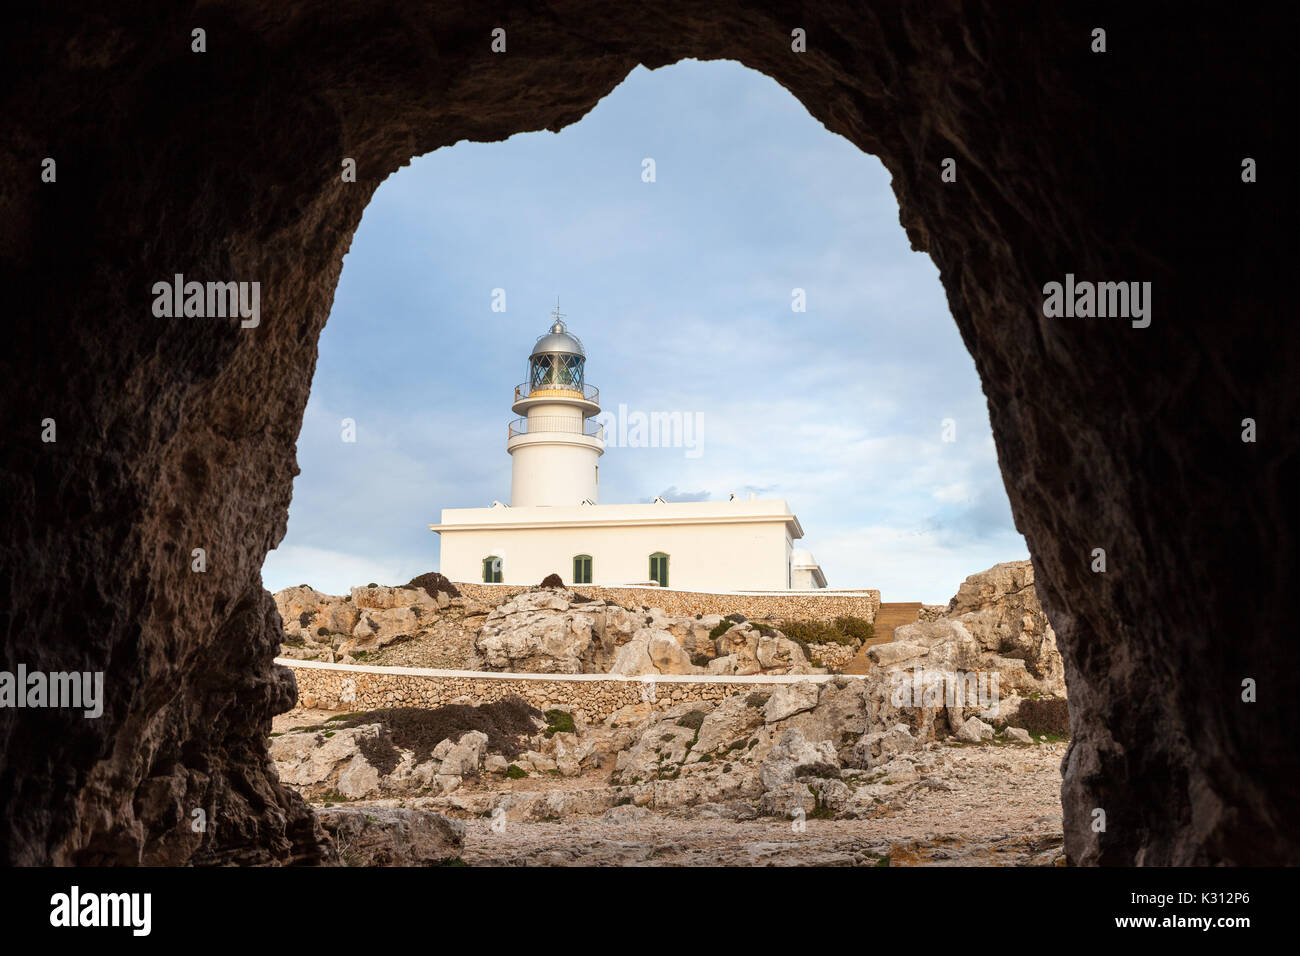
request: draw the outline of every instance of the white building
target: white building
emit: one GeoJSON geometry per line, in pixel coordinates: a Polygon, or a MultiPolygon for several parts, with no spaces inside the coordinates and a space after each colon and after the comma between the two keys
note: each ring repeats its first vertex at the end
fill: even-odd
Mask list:
{"type": "Polygon", "coordinates": [[[600,413],[598,390],[585,381],[585,349],[557,316],[553,327],[538,339],[529,358],[528,380],[515,388],[513,410],[522,417],[510,422],[506,449],[512,455],[512,486],[509,506],[495,501],[490,508],[443,509],[441,523],[429,527],[441,536],[441,573],[454,581],[478,581],[533,585],[555,572],[568,584],[624,585],[652,583],[684,590],[717,591],[825,588],[825,578],[809,552],[793,550],[793,542],[803,536],[803,528],[784,500],[741,500],[670,503],[658,498],[651,504],[598,504],[599,460],[605,450],[603,429],[593,418],[600,413]]]}

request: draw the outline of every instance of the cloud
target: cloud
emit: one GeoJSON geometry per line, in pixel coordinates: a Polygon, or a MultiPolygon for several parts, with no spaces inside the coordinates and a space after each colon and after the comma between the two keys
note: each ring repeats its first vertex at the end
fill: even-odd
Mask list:
{"type": "MultiPolygon", "coordinates": [[[[670,502],[698,502],[710,500],[711,496],[709,491],[680,492],[675,485],[659,492],[659,496],[670,502]]],[[[652,498],[642,499],[643,503],[649,503],[652,498]]]]}
{"type": "Polygon", "coordinates": [[[588,352],[587,374],[606,407],[702,413],[701,455],[688,459],[684,449],[609,447],[599,465],[603,502],[725,500],[729,493],[785,498],[808,534],[797,546],[813,550],[834,586],[882,587],[888,596],[946,600],[964,576],[1025,551],[1012,523],[976,370],[951,318],[934,262],[910,249],[884,166],[823,127],[779,84],[733,62],[686,62],[655,71],[638,68],[581,122],[559,133],[519,134],[500,144],[461,143],[417,159],[379,186],[344,261],[297,448],[299,465],[286,538],[265,564],[268,583],[400,581],[437,566],[439,538],[427,530],[445,508],[482,507],[510,495],[511,462],[504,446],[515,384],[525,379],[528,351],[548,324],[556,293],[588,352]],[[343,417],[357,420],[356,444],[338,439],[343,417]],[[644,156],[657,159],[657,182],[639,179],[644,156]],[[793,288],[806,290],[807,312],[791,311],[793,288]],[[942,421],[956,420],[958,442],[941,440],[942,421]],[[506,291],[506,312],[490,309],[497,288],[506,291]]]}
{"type": "Polygon", "coordinates": [[[291,545],[270,552],[262,570],[264,586],[273,592],[305,583],[324,593],[339,595],[348,594],[351,587],[372,583],[392,585],[404,583],[428,568],[421,566],[418,560],[400,559],[375,560],[365,556],[329,549],[298,545],[291,545]]]}

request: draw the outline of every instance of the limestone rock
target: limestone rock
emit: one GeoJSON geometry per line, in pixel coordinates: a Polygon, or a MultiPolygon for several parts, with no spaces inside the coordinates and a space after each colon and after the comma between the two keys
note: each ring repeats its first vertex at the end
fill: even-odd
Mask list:
{"type": "Polygon", "coordinates": [[[769,724],[778,722],[803,711],[810,710],[817,705],[820,692],[819,685],[809,682],[779,685],[764,707],[764,721],[769,724]]]}
{"type": "Polygon", "coordinates": [[[689,759],[698,760],[702,755],[710,754],[737,743],[743,744],[752,730],[764,723],[764,710],[750,702],[750,695],[739,694],[728,697],[705,717],[699,731],[699,736],[689,759]]]}
{"type": "Polygon", "coordinates": [[[992,739],[994,735],[994,729],[977,717],[970,717],[956,733],[958,739],[965,742],[976,743],[992,739]]]}
{"type": "Polygon", "coordinates": [[[890,729],[866,734],[853,746],[851,764],[856,767],[871,768],[887,763],[899,754],[915,752],[921,748],[921,742],[912,735],[906,725],[896,724],[890,729]]]}
{"type": "Polygon", "coordinates": [[[465,824],[431,811],[373,807],[363,809],[327,808],[316,811],[321,824],[332,839],[333,850],[328,862],[345,866],[432,866],[458,859],[464,842],[465,824]]]}
{"type": "Polygon", "coordinates": [[[839,761],[835,749],[829,741],[809,742],[800,729],[792,728],[783,733],[761,764],[759,772],[759,780],[764,792],[787,786],[794,782],[796,768],[802,765],[824,764],[833,767],[839,767],[839,761]]]}
{"type": "Polygon", "coordinates": [[[488,738],[485,733],[476,730],[464,733],[442,759],[439,771],[440,775],[470,776],[477,774],[485,756],[488,738]]]}

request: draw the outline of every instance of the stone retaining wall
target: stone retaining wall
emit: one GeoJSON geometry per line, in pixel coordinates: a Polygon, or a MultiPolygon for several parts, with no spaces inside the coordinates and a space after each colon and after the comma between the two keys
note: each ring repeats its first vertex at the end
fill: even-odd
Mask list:
{"type": "MultiPolygon", "coordinates": [[[[575,589],[578,593],[612,602],[625,607],[657,607],[674,616],[740,613],[750,618],[831,620],[842,615],[856,616],[873,623],[882,599],[878,590],[845,591],[816,590],[777,592],[702,592],[646,587],[609,587],[578,585],[575,589]]],[[[454,582],[465,597],[495,606],[527,588],[517,585],[454,582]]]]}
{"type": "Polygon", "coordinates": [[[693,676],[620,677],[615,675],[539,675],[446,671],[308,662],[279,658],[276,662],[293,670],[298,684],[298,706],[351,712],[390,707],[435,707],[457,702],[485,703],[516,695],[541,710],[559,706],[570,708],[582,721],[598,722],[625,705],[649,702],[664,710],[682,701],[717,701],[741,691],[770,692],[782,683],[829,681],[830,675],[796,676],[756,676],[701,679],[693,676]]]}
{"type": "Polygon", "coordinates": [[[842,669],[857,656],[859,645],[826,644],[807,644],[810,660],[814,665],[834,670],[842,669]]]}

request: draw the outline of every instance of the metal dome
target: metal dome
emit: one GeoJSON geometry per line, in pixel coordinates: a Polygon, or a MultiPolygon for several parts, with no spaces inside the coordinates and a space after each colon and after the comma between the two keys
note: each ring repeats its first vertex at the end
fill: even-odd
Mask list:
{"type": "Polygon", "coordinates": [[[557,320],[546,334],[538,338],[534,347],[530,354],[530,358],[545,354],[556,354],[577,355],[585,358],[585,350],[579,339],[567,330],[565,323],[561,320],[557,320]]]}

